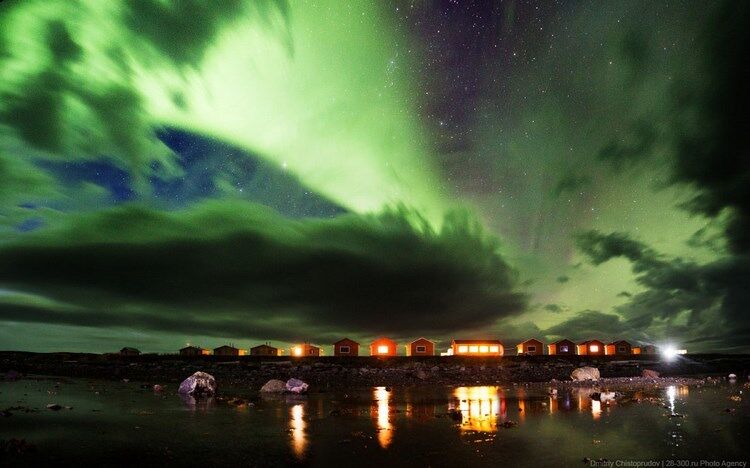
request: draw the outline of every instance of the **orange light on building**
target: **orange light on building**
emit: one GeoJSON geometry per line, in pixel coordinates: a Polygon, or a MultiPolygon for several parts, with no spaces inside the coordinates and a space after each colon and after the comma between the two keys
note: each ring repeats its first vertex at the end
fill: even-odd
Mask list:
{"type": "Polygon", "coordinates": [[[453,356],[454,355],[481,356],[501,356],[503,353],[503,347],[501,342],[497,340],[453,340],[451,346],[453,356]]]}
{"type": "Polygon", "coordinates": [[[303,352],[302,348],[298,346],[297,346],[293,348],[293,352],[294,356],[301,356],[303,352]]]}
{"type": "Polygon", "coordinates": [[[590,347],[590,351],[593,353],[595,353],[599,351],[599,349],[598,345],[591,345],[590,347]]]}
{"type": "Polygon", "coordinates": [[[381,345],[377,347],[377,350],[378,354],[388,354],[389,352],[389,347],[386,345],[381,345]]]}

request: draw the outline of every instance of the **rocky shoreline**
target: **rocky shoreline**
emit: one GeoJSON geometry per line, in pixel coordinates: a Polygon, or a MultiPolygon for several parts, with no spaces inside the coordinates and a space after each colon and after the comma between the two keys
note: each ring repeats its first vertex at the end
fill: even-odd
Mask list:
{"type": "Polygon", "coordinates": [[[258,390],[271,379],[287,380],[295,377],[308,383],[312,392],[378,386],[428,386],[493,385],[558,381],[569,382],[572,370],[588,365],[599,369],[603,381],[625,385],[643,380],[642,375],[645,369],[655,370],[663,377],[687,381],[708,376],[724,376],[732,372],[742,381],[747,381],[750,359],[749,355],[703,355],[681,356],[673,362],[665,362],[656,357],[635,356],[626,360],[609,357],[510,356],[501,358],[477,358],[441,357],[413,358],[399,357],[383,359],[364,357],[343,359],[328,357],[298,359],[243,357],[233,360],[222,359],[211,356],[192,359],[168,355],[148,355],[132,357],[109,355],[58,353],[50,354],[11,352],[0,352],[0,372],[5,378],[38,375],[147,382],[157,384],[177,384],[195,372],[202,371],[212,375],[225,386],[239,386],[258,390]]]}

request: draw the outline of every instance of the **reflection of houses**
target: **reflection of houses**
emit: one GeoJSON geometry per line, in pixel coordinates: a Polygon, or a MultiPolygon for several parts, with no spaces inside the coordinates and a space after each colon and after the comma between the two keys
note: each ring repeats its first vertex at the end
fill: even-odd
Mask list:
{"type": "Polygon", "coordinates": [[[119,352],[120,355],[129,356],[133,356],[140,355],[141,353],[138,349],[130,347],[123,347],[119,352]]]}
{"type": "Polygon", "coordinates": [[[604,345],[602,341],[596,340],[588,340],[590,341],[585,341],[577,345],[577,355],[590,355],[597,356],[604,355],[604,345]]]}
{"type": "Polygon", "coordinates": [[[295,357],[314,356],[316,357],[321,355],[321,349],[318,347],[307,343],[296,345],[291,348],[291,355],[295,357]]]}
{"type": "Polygon", "coordinates": [[[406,345],[406,356],[433,356],[435,353],[435,344],[431,341],[424,338],[419,338],[406,345]]]}
{"type": "Polygon", "coordinates": [[[358,356],[359,350],[359,343],[347,338],[343,338],[345,339],[340,340],[333,344],[334,350],[334,356],[358,356]]]}
{"type": "Polygon", "coordinates": [[[452,351],[454,355],[479,356],[502,356],[504,351],[502,343],[498,340],[453,340],[451,345],[452,351]]]}
{"type": "Polygon", "coordinates": [[[189,345],[179,350],[179,355],[184,356],[197,356],[210,355],[210,350],[200,347],[189,345]]]}
{"type": "Polygon", "coordinates": [[[499,388],[490,386],[481,386],[479,387],[460,387],[456,388],[453,395],[456,400],[449,404],[449,409],[460,411],[461,415],[461,429],[485,432],[496,432],[498,416],[503,419],[507,416],[507,412],[505,400],[499,388]]]}
{"type": "Polygon", "coordinates": [[[548,355],[576,355],[576,347],[575,343],[568,339],[564,339],[559,341],[552,343],[548,345],[548,355]]]}
{"type": "Polygon", "coordinates": [[[280,350],[277,348],[272,346],[266,343],[250,348],[250,354],[254,356],[277,356],[281,355],[280,350]]]}
{"type": "Polygon", "coordinates": [[[606,345],[605,350],[605,355],[626,356],[632,354],[632,348],[631,344],[624,340],[619,340],[613,342],[606,345]]]}
{"type": "Polygon", "coordinates": [[[517,355],[540,355],[544,354],[543,349],[543,344],[541,341],[534,339],[529,339],[517,345],[517,355]]]}
{"type": "Polygon", "coordinates": [[[217,356],[242,356],[246,355],[246,350],[242,349],[235,348],[234,346],[227,345],[223,345],[213,350],[213,354],[217,356]]]}
{"type": "Polygon", "coordinates": [[[370,346],[370,356],[395,356],[397,353],[397,346],[396,342],[390,339],[385,337],[381,337],[373,341],[370,346]]]}

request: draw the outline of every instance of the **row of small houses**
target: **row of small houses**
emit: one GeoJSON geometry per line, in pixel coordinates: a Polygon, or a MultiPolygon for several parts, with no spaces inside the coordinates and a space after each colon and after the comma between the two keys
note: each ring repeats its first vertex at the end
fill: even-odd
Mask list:
{"type": "MultiPolygon", "coordinates": [[[[564,339],[546,345],[548,355],[584,355],[601,356],[605,355],[622,356],[644,354],[657,354],[657,349],[654,345],[634,346],[623,339],[606,344],[599,340],[590,340],[575,344],[572,340],[564,339]]],[[[501,340],[452,340],[450,348],[443,355],[490,356],[502,356],[505,351],[501,340]]],[[[213,349],[213,355],[222,356],[279,356],[284,354],[284,350],[266,343],[246,350],[227,345],[213,349]]],[[[398,345],[394,340],[382,336],[369,344],[369,356],[396,356],[398,345]]],[[[436,349],[435,342],[423,337],[406,344],[406,356],[434,356],[436,349]]],[[[359,356],[361,344],[345,337],[333,344],[334,356],[359,356]]],[[[516,345],[517,355],[544,355],[545,344],[536,339],[530,339],[516,345]]],[[[294,357],[322,356],[321,348],[308,343],[291,346],[290,355],[294,357]]],[[[181,356],[192,356],[211,355],[211,350],[195,346],[188,346],[179,350],[181,356]]],[[[139,354],[139,351],[133,348],[122,348],[121,354],[139,354]]]]}

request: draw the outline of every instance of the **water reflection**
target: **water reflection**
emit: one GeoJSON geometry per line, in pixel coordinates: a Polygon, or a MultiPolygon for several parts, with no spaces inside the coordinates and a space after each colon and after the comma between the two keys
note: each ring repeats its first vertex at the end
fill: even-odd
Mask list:
{"type": "Polygon", "coordinates": [[[183,403],[190,411],[195,412],[200,412],[205,413],[211,411],[215,406],[215,401],[214,397],[210,397],[196,398],[191,395],[183,394],[178,394],[183,403]]]}
{"type": "Polygon", "coordinates": [[[305,409],[303,403],[292,405],[290,412],[290,420],[289,420],[291,436],[291,444],[293,452],[298,459],[302,459],[304,455],[307,446],[306,423],[304,419],[305,409]]]}
{"type": "Polygon", "coordinates": [[[453,395],[456,400],[449,404],[449,410],[459,410],[462,418],[461,425],[461,430],[470,430],[484,432],[495,432],[497,429],[497,424],[498,416],[505,420],[507,413],[505,399],[498,387],[490,386],[483,386],[479,387],[460,387],[455,389],[453,395]]]}
{"type": "Polygon", "coordinates": [[[375,404],[371,412],[373,414],[378,432],[377,438],[379,443],[382,448],[386,448],[391,444],[393,435],[393,428],[390,419],[390,392],[386,390],[386,387],[375,387],[373,394],[373,399],[375,404]]]}

